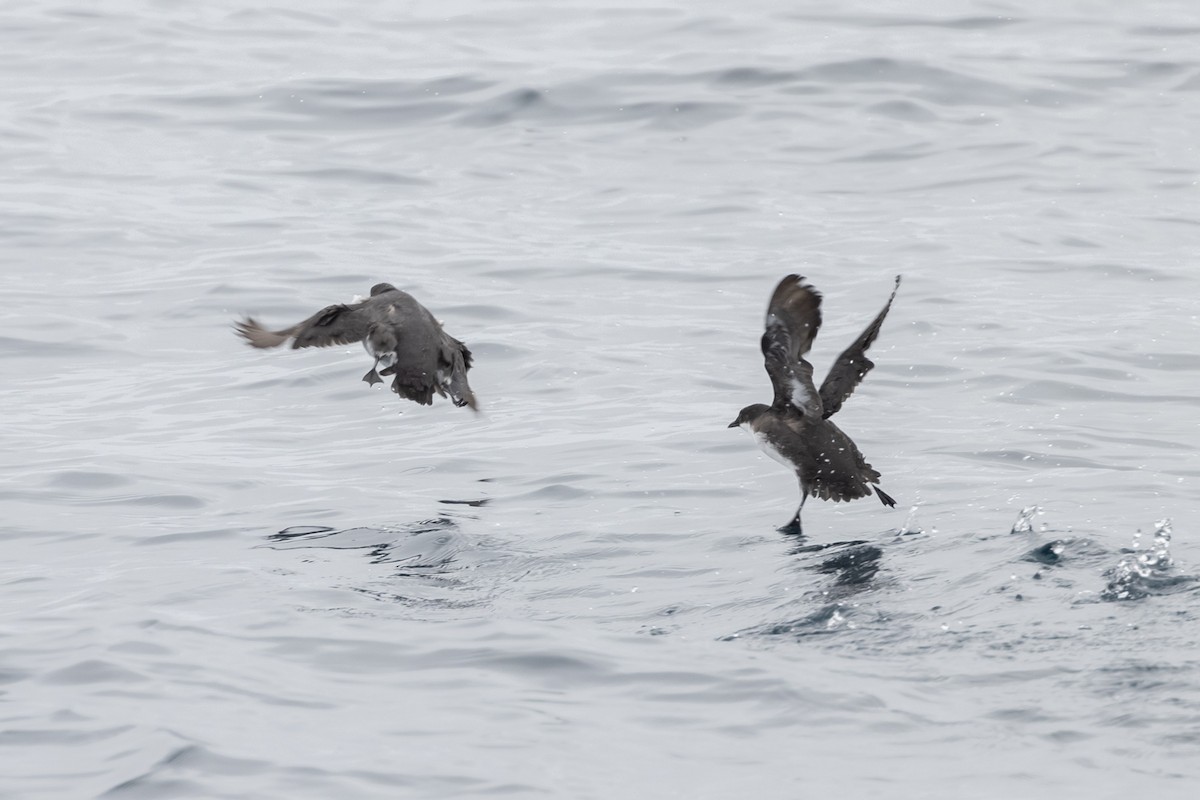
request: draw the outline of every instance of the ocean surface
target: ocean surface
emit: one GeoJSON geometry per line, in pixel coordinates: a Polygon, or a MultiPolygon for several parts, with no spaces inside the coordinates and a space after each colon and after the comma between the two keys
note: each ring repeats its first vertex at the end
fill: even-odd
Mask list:
{"type": "Polygon", "coordinates": [[[1200,780],[1200,10],[1192,0],[1008,2],[454,2],[48,2],[0,2],[0,797],[7,799],[757,798],[1196,798],[1200,780]],[[897,273],[905,279],[871,356],[878,365],[838,415],[899,504],[808,502],[803,538],[778,532],[799,501],[795,479],[729,424],[742,406],[771,399],[757,344],[769,291],[788,272],[804,273],[824,294],[825,323],[811,355],[819,376],[883,305],[897,273]],[[412,292],[475,352],[479,416],[441,401],[425,409],[359,380],[372,361],[359,346],[255,352],[232,334],[243,314],[280,328],[382,281],[412,292]]]}

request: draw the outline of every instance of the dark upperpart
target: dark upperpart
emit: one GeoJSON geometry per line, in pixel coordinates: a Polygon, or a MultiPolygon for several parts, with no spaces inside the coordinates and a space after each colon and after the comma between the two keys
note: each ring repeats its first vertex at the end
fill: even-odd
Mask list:
{"type": "Polygon", "coordinates": [[[463,343],[446,333],[437,319],[412,296],[385,282],[372,285],[369,299],[330,305],[298,323],[280,330],[267,330],[251,317],[235,322],[235,331],[255,348],[276,348],[291,339],[293,349],[339,345],[363,341],[376,360],[372,368],[362,379],[370,385],[382,383],[381,375],[393,376],[392,391],[405,398],[424,405],[432,404],[432,395],[449,396],[455,405],[479,409],[465,373],[472,367],[472,354],[463,343]]]}
{"type": "Polygon", "coordinates": [[[764,404],[753,404],[743,408],[739,413],[736,419],[726,427],[733,428],[738,427],[744,423],[750,423],[751,425],[766,412],[770,410],[770,407],[764,404]]]}

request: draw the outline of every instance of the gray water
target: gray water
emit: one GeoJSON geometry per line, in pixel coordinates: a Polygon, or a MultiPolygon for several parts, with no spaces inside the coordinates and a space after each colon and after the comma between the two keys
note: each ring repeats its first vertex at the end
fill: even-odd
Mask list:
{"type": "Polygon", "coordinates": [[[4,3],[0,39],[0,202],[2,429],[0,796],[7,798],[1037,798],[1194,797],[1200,772],[1199,544],[1200,350],[1200,13],[1193,2],[986,2],[547,4],[466,1],[392,4],[4,3]],[[802,272],[825,294],[825,323],[812,354],[819,374],[882,306],[896,273],[905,280],[872,355],[878,366],[838,416],[899,502],[806,505],[804,539],[777,533],[798,502],[795,480],[728,424],[743,405],[771,397],[757,342],[769,290],[787,272],[802,272]],[[253,352],[231,333],[243,313],[280,327],[386,280],[415,294],[475,351],[479,417],[444,401],[424,409],[358,380],[371,362],[360,347],[253,352]]]}

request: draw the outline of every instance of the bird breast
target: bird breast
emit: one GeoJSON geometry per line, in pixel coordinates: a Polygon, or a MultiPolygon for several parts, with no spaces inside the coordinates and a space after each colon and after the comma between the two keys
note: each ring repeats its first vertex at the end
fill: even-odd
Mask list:
{"type": "Polygon", "coordinates": [[[397,355],[393,344],[385,341],[380,341],[374,336],[369,336],[363,339],[363,345],[368,354],[377,359],[377,367],[385,369],[394,365],[397,359],[397,355]]]}
{"type": "Polygon", "coordinates": [[[794,471],[797,467],[784,457],[763,432],[753,430],[747,422],[741,425],[752,433],[760,449],[771,458],[789,469],[794,471]]]}

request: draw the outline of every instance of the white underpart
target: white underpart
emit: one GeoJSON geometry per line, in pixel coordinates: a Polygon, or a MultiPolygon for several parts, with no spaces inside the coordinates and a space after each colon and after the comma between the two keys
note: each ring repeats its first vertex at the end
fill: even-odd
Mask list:
{"type": "Polygon", "coordinates": [[[774,460],[791,470],[795,471],[795,466],[785,459],[781,453],[774,447],[764,435],[752,429],[749,423],[743,423],[739,426],[752,434],[760,449],[767,455],[774,460]]]}
{"type": "Polygon", "coordinates": [[[377,368],[385,369],[394,365],[396,361],[396,355],[395,351],[386,351],[378,353],[373,350],[369,338],[363,340],[363,344],[364,348],[368,354],[378,359],[377,368]]]}

